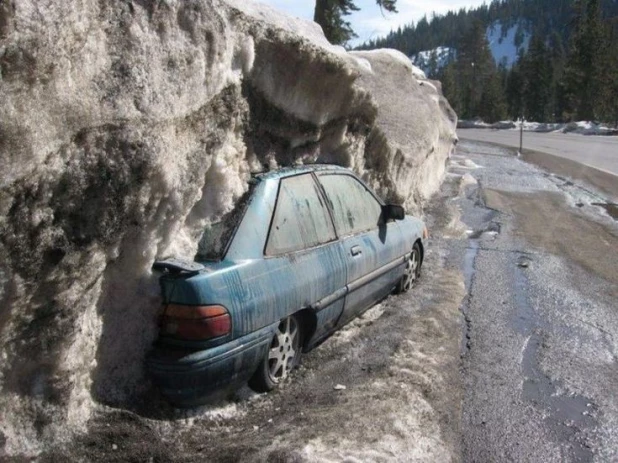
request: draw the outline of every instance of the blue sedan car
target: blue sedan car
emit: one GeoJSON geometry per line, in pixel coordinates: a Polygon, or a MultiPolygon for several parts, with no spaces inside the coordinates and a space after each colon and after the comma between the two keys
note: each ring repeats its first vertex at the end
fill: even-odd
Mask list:
{"type": "Polygon", "coordinates": [[[247,381],[255,391],[268,391],[276,387],[298,363],[301,353],[310,350],[337,329],[393,291],[406,292],[420,274],[427,231],[421,220],[405,215],[402,206],[387,205],[351,171],[337,166],[303,166],[252,176],[248,191],[233,211],[204,232],[195,261],[168,260],[156,262],[153,268],[163,273],[160,279],[164,305],[159,338],[147,358],[148,371],[164,395],[177,406],[193,406],[204,402],[215,391],[237,386],[247,381]]]}

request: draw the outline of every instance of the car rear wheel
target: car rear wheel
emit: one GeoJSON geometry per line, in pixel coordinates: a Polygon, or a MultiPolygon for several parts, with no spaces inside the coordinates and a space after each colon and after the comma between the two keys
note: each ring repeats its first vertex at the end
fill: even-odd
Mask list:
{"type": "Polygon", "coordinates": [[[396,288],[396,293],[404,293],[410,290],[420,276],[421,268],[421,258],[420,247],[418,243],[415,243],[411,253],[406,262],[404,273],[396,288]]]}
{"type": "Polygon", "coordinates": [[[267,392],[272,390],[280,384],[300,362],[301,351],[302,347],[302,334],[299,319],[293,315],[284,319],[280,322],[276,332],[266,353],[253,377],[249,381],[249,386],[254,390],[258,392],[267,392]]]}

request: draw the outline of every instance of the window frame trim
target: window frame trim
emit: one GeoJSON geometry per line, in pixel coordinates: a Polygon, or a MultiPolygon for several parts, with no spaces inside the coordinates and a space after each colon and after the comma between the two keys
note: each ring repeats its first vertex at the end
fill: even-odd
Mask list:
{"type": "Polygon", "coordinates": [[[313,250],[333,243],[339,241],[339,237],[330,206],[328,199],[322,189],[322,186],[317,179],[314,171],[309,171],[278,178],[277,193],[275,199],[273,211],[271,215],[269,226],[262,254],[265,259],[277,258],[288,255],[301,253],[313,250]],[[324,203],[328,213],[327,216],[330,222],[335,237],[332,240],[309,247],[275,254],[269,254],[266,252],[271,236],[280,196],[282,184],[284,180],[305,175],[310,176],[315,185],[317,186],[318,194],[324,203]]]}

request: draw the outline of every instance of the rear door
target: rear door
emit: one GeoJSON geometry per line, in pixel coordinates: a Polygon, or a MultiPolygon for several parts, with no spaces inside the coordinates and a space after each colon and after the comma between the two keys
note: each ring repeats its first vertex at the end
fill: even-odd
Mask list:
{"type": "Polygon", "coordinates": [[[339,173],[324,173],[317,175],[331,207],[336,229],[342,243],[347,263],[347,275],[348,293],[346,297],[344,312],[340,324],[344,323],[388,294],[403,272],[403,257],[406,252],[402,234],[397,224],[393,221],[385,222],[382,218],[382,204],[368,188],[353,175],[339,173]]]}
{"type": "Polygon", "coordinates": [[[272,284],[269,289],[274,293],[276,320],[305,307],[318,307],[318,317],[315,335],[316,339],[331,330],[342,314],[347,280],[347,266],[343,249],[337,238],[329,210],[319,186],[312,174],[308,173],[281,179],[277,200],[264,253],[270,273],[269,277],[272,284]]]}

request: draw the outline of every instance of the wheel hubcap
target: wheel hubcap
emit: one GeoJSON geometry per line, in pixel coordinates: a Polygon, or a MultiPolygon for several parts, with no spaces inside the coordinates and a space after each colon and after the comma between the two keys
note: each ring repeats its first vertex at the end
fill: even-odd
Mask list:
{"type": "Polygon", "coordinates": [[[294,367],[296,363],[298,353],[300,348],[299,341],[298,325],[296,321],[293,317],[289,317],[281,322],[271,344],[269,354],[269,371],[271,376],[275,381],[279,381],[285,378],[294,367]]]}
{"type": "Polygon", "coordinates": [[[404,282],[403,287],[404,291],[409,290],[412,286],[417,277],[418,257],[416,251],[412,251],[410,258],[407,260],[404,275],[404,282]]]}

